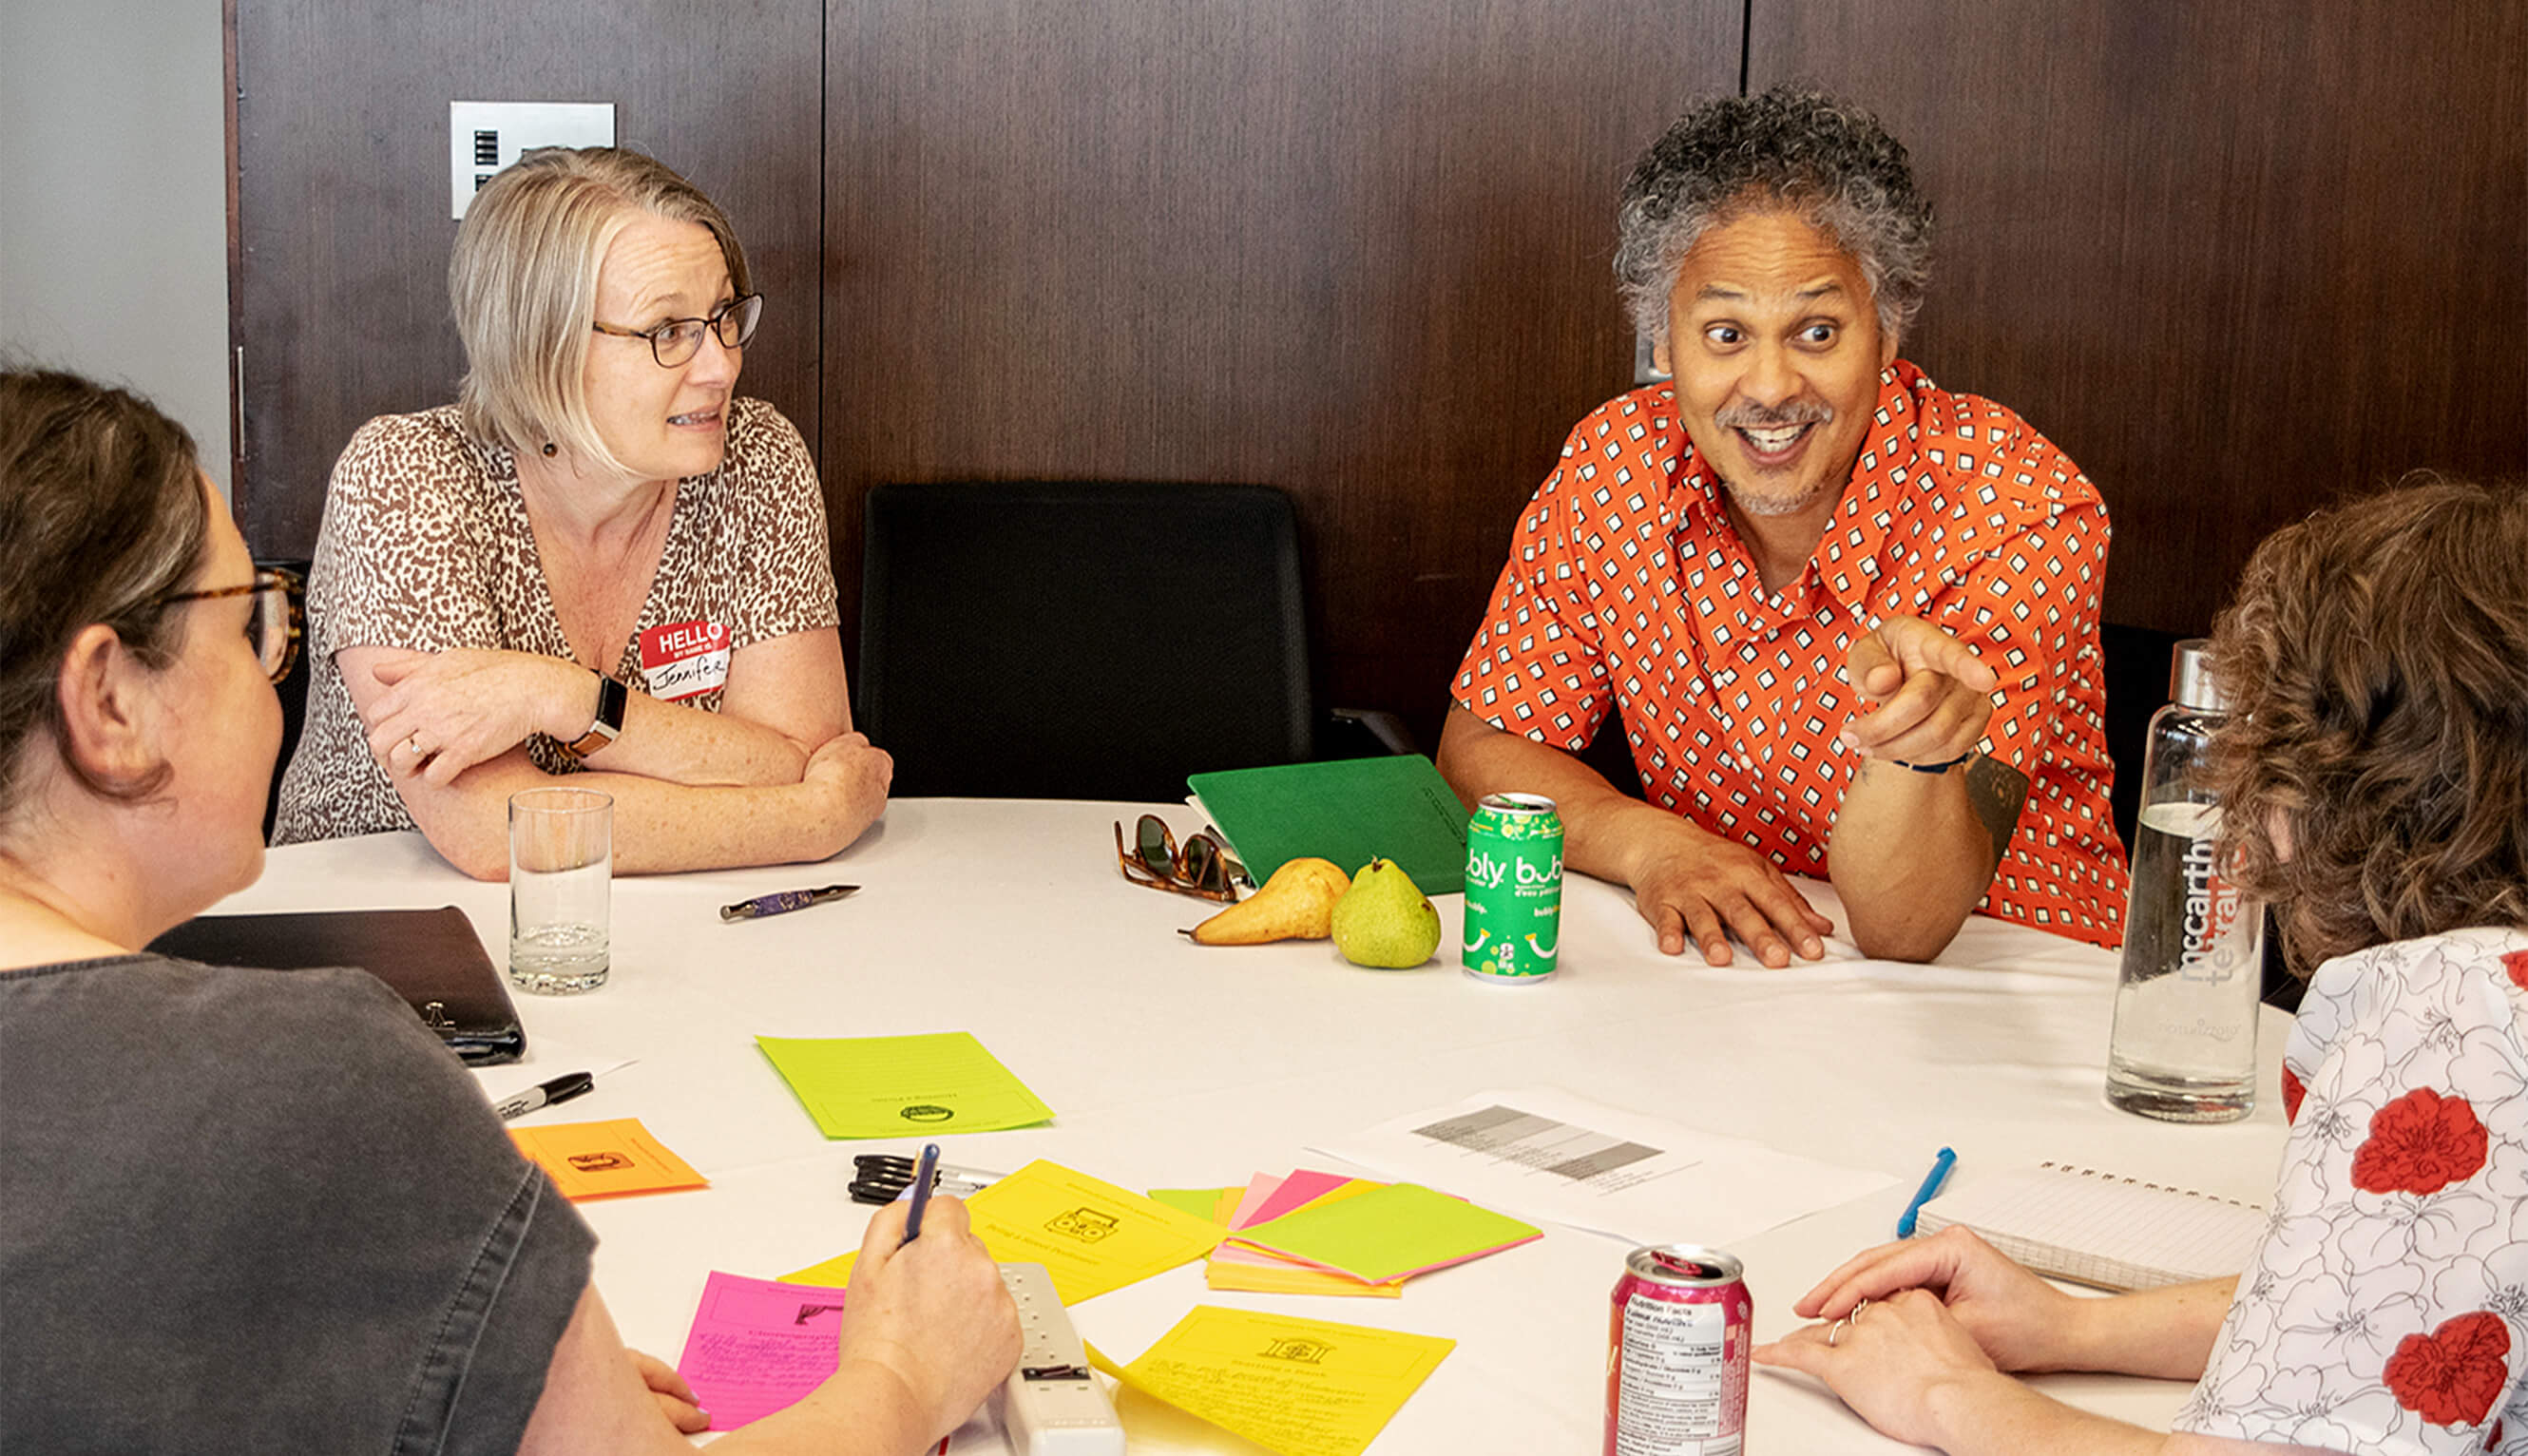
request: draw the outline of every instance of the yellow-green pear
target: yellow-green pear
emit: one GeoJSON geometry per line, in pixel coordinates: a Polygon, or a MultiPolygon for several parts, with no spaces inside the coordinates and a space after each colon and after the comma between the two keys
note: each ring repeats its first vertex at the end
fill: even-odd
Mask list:
{"type": "Polygon", "coordinates": [[[1404,870],[1393,862],[1380,858],[1363,866],[1334,910],[1332,930],[1338,950],[1353,963],[1374,968],[1406,968],[1421,965],[1433,956],[1443,935],[1437,910],[1404,870]]]}
{"type": "Polygon", "coordinates": [[[1324,939],[1331,933],[1335,908],[1351,883],[1340,866],[1320,858],[1300,858],[1284,862],[1255,894],[1203,921],[1190,932],[1192,940],[1205,945],[1258,944],[1287,939],[1324,939]]]}

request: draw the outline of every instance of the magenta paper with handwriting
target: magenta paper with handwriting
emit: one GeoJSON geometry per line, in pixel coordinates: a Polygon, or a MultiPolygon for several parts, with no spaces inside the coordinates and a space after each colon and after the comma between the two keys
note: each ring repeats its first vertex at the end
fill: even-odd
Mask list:
{"type": "Polygon", "coordinates": [[[838,1330],[845,1298],[844,1289],[756,1279],[715,1272],[710,1274],[677,1369],[692,1386],[714,1430],[732,1430],[794,1404],[833,1374],[837,1367],[838,1330]]]}

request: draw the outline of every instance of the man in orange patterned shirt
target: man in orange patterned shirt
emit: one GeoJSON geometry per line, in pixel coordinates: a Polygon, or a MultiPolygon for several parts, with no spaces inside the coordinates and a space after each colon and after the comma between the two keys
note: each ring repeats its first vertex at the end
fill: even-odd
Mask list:
{"type": "Polygon", "coordinates": [[[1543,792],[1560,804],[1569,867],[1630,885],[1664,953],[1681,953],[1690,934],[1712,964],[1728,964],[1734,936],[1770,966],[1820,956],[1831,925],[1785,878],[1784,870],[1830,879],[1865,954],[1911,961],[1936,957],[1975,910],[2112,947],[2122,941],[2125,857],[2110,820],[2097,631],[2109,524],[2097,491],[2061,452],[2001,405],[1938,389],[1896,353],[1925,280],[1930,217],[1899,145],[1869,115],[1817,95],[1778,90],[1698,106],[1647,152],[1624,191],[1617,267],[1627,304],[1673,383],[1622,394],[1579,423],[1514,535],[1512,554],[1459,673],[1438,761],[1458,793],[1543,792]],[[1650,804],[1624,796],[1575,758],[1610,710],[1619,713],[1650,804]]]}

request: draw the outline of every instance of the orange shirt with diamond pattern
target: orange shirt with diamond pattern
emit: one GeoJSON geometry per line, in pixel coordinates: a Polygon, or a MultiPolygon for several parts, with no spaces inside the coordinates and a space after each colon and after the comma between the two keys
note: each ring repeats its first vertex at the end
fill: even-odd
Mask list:
{"type": "Polygon", "coordinates": [[[1851,641],[1891,615],[1920,616],[1970,646],[2000,678],[1980,752],[2022,771],[2031,786],[2011,844],[1977,910],[2111,948],[2122,943],[2126,857],[2111,821],[2098,626],[2110,527],[2101,497],[2071,460],[2009,410],[1978,396],[1943,391],[1901,359],[1882,374],[1874,417],[1838,508],[1801,576],[1769,595],[1723,509],[1722,488],[1692,445],[1666,385],[1638,390],[1606,403],[1578,424],[1514,534],[1513,551],[1454,684],[1455,701],[1496,726],[1570,752],[1587,746],[1609,710],[1619,713],[1648,800],[1765,854],[1787,872],[1825,878],[1832,822],[1861,760],[1835,739],[1863,706],[1842,676],[1851,641]]]}

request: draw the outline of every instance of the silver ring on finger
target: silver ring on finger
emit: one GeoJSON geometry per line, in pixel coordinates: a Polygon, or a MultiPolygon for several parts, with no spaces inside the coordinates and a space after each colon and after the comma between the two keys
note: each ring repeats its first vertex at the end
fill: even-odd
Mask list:
{"type": "Polygon", "coordinates": [[[1826,1345],[1830,1348],[1838,1346],[1840,1337],[1851,1321],[1851,1316],[1848,1315],[1837,1320],[1829,1326],[1825,1341],[1826,1345]]]}
{"type": "Polygon", "coordinates": [[[1863,1313],[1872,1301],[1868,1297],[1862,1297],[1845,1317],[1847,1321],[1856,1323],[1863,1313]]]}

